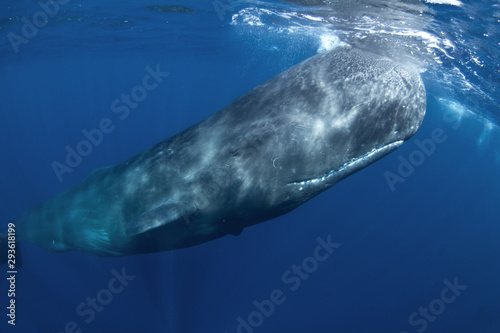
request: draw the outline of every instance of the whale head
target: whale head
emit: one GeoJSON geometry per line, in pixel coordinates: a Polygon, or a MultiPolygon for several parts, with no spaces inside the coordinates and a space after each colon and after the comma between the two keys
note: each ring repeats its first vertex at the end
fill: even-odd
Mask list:
{"type": "Polygon", "coordinates": [[[304,192],[301,200],[327,188],[385,156],[399,147],[416,133],[424,118],[426,107],[426,94],[423,82],[418,72],[389,59],[367,52],[355,49],[342,49],[330,51],[307,60],[301,64],[310,71],[302,76],[294,74],[298,81],[290,84],[295,86],[289,98],[297,105],[307,105],[308,112],[302,112],[300,126],[303,132],[308,134],[308,138],[293,144],[303,147],[291,150],[290,159],[280,161],[292,171],[287,176],[287,185],[304,192]],[[307,84],[309,92],[305,101],[300,93],[307,84]]]}

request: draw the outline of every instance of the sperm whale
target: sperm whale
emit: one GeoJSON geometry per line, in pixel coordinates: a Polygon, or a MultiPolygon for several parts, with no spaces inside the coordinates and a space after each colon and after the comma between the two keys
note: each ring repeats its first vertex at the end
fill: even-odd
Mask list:
{"type": "Polygon", "coordinates": [[[102,256],[115,256],[171,250],[192,246],[230,234],[239,234],[244,228],[285,214],[347,177],[394,151],[415,133],[423,121],[426,107],[426,95],[424,85],[418,73],[386,58],[353,48],[338,48],[309,58],[256,87],[206,119],[115,166],[95,170],[86,179],[49,200],[27,211],[17,223],[18,238],[53,251],[78,250],[102,256]]]}

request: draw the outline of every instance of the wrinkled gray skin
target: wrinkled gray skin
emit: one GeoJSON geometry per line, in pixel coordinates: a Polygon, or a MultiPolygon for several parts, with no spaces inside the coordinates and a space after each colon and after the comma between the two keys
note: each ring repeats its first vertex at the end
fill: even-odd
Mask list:
{"type": "Polygon", "coordinates": [[[230,234],[239,234],[243,228],[285,214],[345,178],[393,151],[416,132],[424,118],[426,103],[425,88],[419,75],[403,68],[394,62],[359,50],[338,49],[314,56],[291,68],[253,89],[207,119],[115,166],[94,171],[82,182],[27,212],[18,223],[18,233],[22,239],[54,251],[77,250],[105,256],[144,253],[176,249],[195,245],[230,234]]]}

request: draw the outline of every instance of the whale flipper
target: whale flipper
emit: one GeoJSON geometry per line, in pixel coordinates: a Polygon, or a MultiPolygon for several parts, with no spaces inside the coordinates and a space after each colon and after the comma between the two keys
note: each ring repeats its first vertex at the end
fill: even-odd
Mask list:
{"type": "Polygon", "coordinates": [[[131,237],[139,235],[157,228],[162,227],[170,223],[183,223],[185,219],[183,212],[177,204],[173,203],[166,203],[147,211],[142,214],[132,223],[127,225],[126,234],[131,237]]]}

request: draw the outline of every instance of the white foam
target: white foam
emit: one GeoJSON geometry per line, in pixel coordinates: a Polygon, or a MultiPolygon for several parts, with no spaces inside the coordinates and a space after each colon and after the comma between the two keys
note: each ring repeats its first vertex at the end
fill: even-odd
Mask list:
{"type": "Polygon", "coordinates": [[[325,32],[327,33],[322,33],[319,37],[319,44],[320,44],[317,50],[318,53],[320,53],[331,50],[344,44],[339,38],[339,37],[334,34],[330,32],[325,32]]]}
{"type": "Polygon", "coordinates": [[[428,3],[433,4],[438,4],[456,6],[460,7],[463,5],[460,1],[456,0],[424,0],[428,3]]]}

